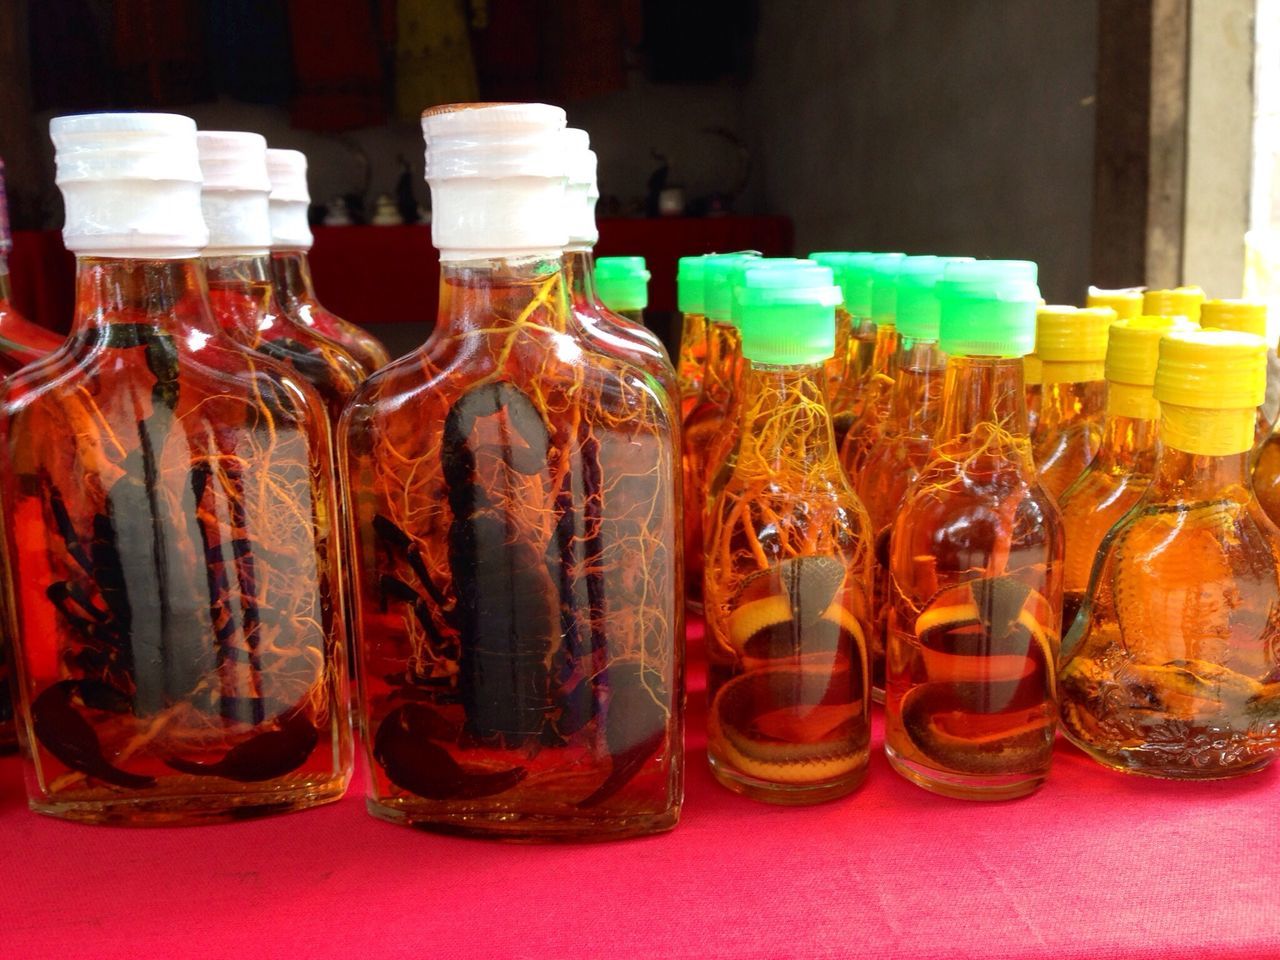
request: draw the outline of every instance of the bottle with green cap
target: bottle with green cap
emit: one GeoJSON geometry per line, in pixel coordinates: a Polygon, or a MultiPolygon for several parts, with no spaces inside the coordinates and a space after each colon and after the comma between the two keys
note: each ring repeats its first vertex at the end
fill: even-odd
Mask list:
{"type": "MultiPolygon", "coordinates": [[[[1267,304],[1261,302],[1238,299],[1213,299],[1204,301],[1201,307],[1201,325],[1206,328],[1233,330],[1250,333],[1268,340],[1267,304]]],[[[1265,410],[1265,403],[1258,408],[1255,420],[1255,442],[1259,444],[1271,433],[1272,421],[1265,410]]]]}
{"type": "Polygon", "coordinates": [[[1092,462],[1059,498],[1065,533],[1063,635],[1071,626],[1086,594],[1094,559],[1105,534],[1144,493],[1153,475],[1159,422],[1159,404],[1154,397],[1154,384],[1160,339],[1166,334],[1196,328],[1183,317],[1140,317],[1118,320],[1109,330],[1105,361],[1106,401],[1100,444],[1092,462]]]}
{"type": "Polygon", "coordinates": [[[719,464],[709,462],[710,447],[731,419],[731,405],[737,393],[742,364],[740,335],[732,320],[732,283],[735,267],[745,260],[759,258],[755,253],[710,254],[703,258],[703,303],[707,327],[707,353],[702,389],[697,402],[684,421],[682,460],[686,602],[691,611],[702,612],[703,523],[708,486],[719,464]]]}
{"type": "Polygon", "coordinates": [[[940,417],[945,356],[938,347],[940,310],[935,287],[947,263],[969,258],[911,257],[904,260],[899,274],[897,326],[899,339],[896,380],[892,389],[889,414],[853,484],[868,511],[876,534],[874,597],[875,625],[869,642],[874,699],[883,701],[886,640],[890,591],[888,562],[891,527],[908,489],[928,460],[940,417]]]}
{"type": "Polygon", "coordinates": [[[1108,307],[1081,308],[1052,305],[1037,308],[1036,355],[1040,361],[1042,386],[1038,422],[1031,435],[1033,452],[1044,488],[1056,498],[1079,476],[1095,455],[1101,439],[1101,425],[1107,389],[1104,368],[1109,328],[1116,318],[1115,311],[1108,307]]]}
{"type": "Polygon", "coordinates": [[[861,783],[867,771],[870,737],[866,641],[871,628],[870,603],[872,548],[869,518],[839,466],[823,388],[823,366],[834,350],[834,309],[840,295],[829,268],[805,261],[749,268],[742,273],[737,291],[743,353],[749,362],[743,374],[739,446],[732,473],[713,504],[707,542],[704,595],[708,632],[708,755],[713,773],[723,785],[753,798],[783,804],[815,803],[849,793],[861,783]]]}
{"type": "Polygon", "coordinates": [[[1152,480],[1139,502],[1122,517],[1104,539],[1083,604],[1063,644],[1060,696],[1062,724],[1067,737],[1100,763],[1117,770],[1173,779],[1219,779],[1254,772],[1270,764],[1280,747],[1280,532],[1256,500],[1248,471],[1255,410],[1265,391],[1266,347],[1255,335],[1219,329],[1168,332],[1160,341],[1153,393],[1160,406],[1160,441],[1152,480]]]}
{"type": "Polygon", "coordinates": [[[1025,261],[949,262],[935,286],[940,309],[939,346],[947,354],[942,414],[931,456],[905,498],[890,534],[891,600],[885,699],[886,751],[892,766],[910,781],[938,793],[968,799],[1007,799],[1035,791],[1049,771],[1056,720],[1054,693],[1062,598],[1063,531],[1057,507],[1038,482],[1027,433],[1022,359],[1035,345],[1036,264],[1025,261]]]}
{"type": "Polygon", "coordinates": [[[599,298],[610,311],[643,327],[644,323],[643,314],[648,305],[648,284],[651,277],[644,258],[637,256],[598,257],[595,264],[595,280],[599,298]]]}
{"type": "Polygon", "coordinates": [[[849,427],[861,414],[868,380],[872,376],[876,353],[877,328],[872,316],[872,292],[874,280],[874,265],[880,258],[901,258],[905,254],[897,253],[856,252],[845,254],[840,260],[837,281],[841,287],[845,310],[849,317],[849,338],[844,371],[835,390],[829,390],[828,395],[838,447],[842,444],[849,427]]]}
{"type": "Polygon", "coordinates": [[[677,305],[682,317],[681,336],[676,364],[677,379],[680,396],[682,420],[687,417],[696,404],[701,393],[708,348],[708,334],[703,304],[705,258],[701,256],[687,256],[679,258],[677,270],[677,305]]]}
{"type": "Polygon", "coordinates": [[[810,253],[808,259],[831,269],[837,285],[842,291],[841,303],[837,305],[835,315],[836,322],[835,351],[825,365],[826,381],[826,392],[829,403],[834,400],[846,375],[851,372],[857,376],[856,365],[859,358],[856,347],[855,330],[857,324],[850,313],[844,297],[845,274],[848,264],[859,257],[864,257],[869,254],[838,251],[820,251],[810,253]]]}

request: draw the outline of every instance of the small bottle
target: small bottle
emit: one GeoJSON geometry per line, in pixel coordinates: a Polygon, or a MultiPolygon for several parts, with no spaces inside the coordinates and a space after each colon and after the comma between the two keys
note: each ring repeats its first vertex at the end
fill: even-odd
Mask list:
{"type": "Polygon", "coordinates": [[[947,355],[942,418],[931,457],[905,499],[891,534],[890,570],[893,584],[886,671],[886,752],[893,767],[907,779],[934,792],[966,799],[1005,799],[1030,793],[1044,781],[1050,765],[1056,717],[1054,693],[1062,598],[1063,530],[1057,507],[1038,482],[1026,429],[1021,360],[1035,345],[1036,264],[1020,260],[950,263],[935,288],[941,305],[939,346],[947,355]]]}
{"type": "Polygon", "coordinates": [[[807,262],[780,268],[746,270],[740,290],[743,352],[749,363],[742,378],[741,439],[733,473],[714,505],[708,544],[704,594],[708,629],[708,756],[714,775],[726,787],[756,799],[783,804],[813,803],[843,795],[859,786],[866,774],[870,738],[866,639],[870,629],[871,533],[868,517],[839,467],[822,384],[824,364],[834,348],[834,306],[841,299],[830,269],[807,262]]]}
{"type": "Polygon", "coordinates": [[[1040,473],[1041,486],[1056,499],[1080,475],[1096,454],[1101,437],[1101,426],[1106,394],[1104,371],[1108,330],[1116,315],[1110,308],[1077,308],[1069,306],[1044,306],[1037,310],[1036,354],[1041,362],[1042,391],[1040,412],[1036,429],[1032,434],[1033,454],[1040,473]]]}
{"type": "Polygon", "coordinates": [[[1142,288],[1124,288],[1108,289],[1089,286],[1085,303],[1087,308],[1108,307],[1115,311],[1117,319],[1123,320],[1135,318],[1142,315],[1144,297],[1142,288]]]}
{"type": "Polygon", "coordinates": [[[1060,688],[1062,724],[1067,737],[1100,763],[1121,771],[1178,779],[1216,779],[1252,772],[1269,764],[1280,747],[1280,569],[1280,534],[1254,499],[1248,472],[1255,409],[1265,391],[1266,344],[1252,335],[1220,330],[1173,332],[1161,339],[1154,394],[1160,405],[1160,441],[1154,477],[1140,501],[1107,534],[1082,607],[1064,643],[1060,688]]]}
{"type": "Polygon", "coordinates": [[[1147,290],[1143,293],[1142,315],[1181,316],[1199,325],[1201,306],[1206,298],[1204,292],[1199,286],[1183,286],[1178,288],[1147,290]]]}
{"type": "Polygon", "coordinates": [[[270,210],[272,237],[272,269],[276,295],[289,317],[302,326],[312,329],[342,347],[363,366],[366,376],[390,361],[386,348],[373,335],[326,309],[317,298],[312,280],[308,256],[313,240],[307,216],[310,200],[306,177],[307,162],[304,154],[294,150],[267,149],[267,163],[271,183],[270,210]]]}
{"type": "Polygon", "coordinates": [[[596,283],[600,299],[609,310],[640,326],[644,326],[644,311],[648,305],[648,286],[650,275],[643,257],[601,257],[596,262],[596,283]]]}
{"type": "Polygon", "coordinates": [[[838,251],[821,251],[809,253],[808,259],[832,270],[837,285],[841,287],[842,298],[835,311],[835,343],[834,352],[825,365],[826,392],[828,404],[834,402],[846,374],[858,375],[857,364],[859,360],[854,331],[855,323],[845,304],[843,293],[845,268],[850,259],[868,255],[867,254],[838,251]]]}
{"type": "Polygon", "coordinates": [[[672,432],[677,429],[671,398],[636,366],[596,351],[574,326],[563,263],[567,237],[563,109],[542,104],[440,106],[423,114],[434,240],[441,259],[440,317],[424,346],[375,374],[357,391],[339,427],[340,458],[353,529],[362,712],[372,777],[367,808],[380,818],[442,831],[511,839],[603,839],[665,831],[677,824],[682,796],[683,614],[679,568],[679,493],[672,432]]]}
{"type": "Polygon", "coordinates": [[[898,281],[897,327],[899,342],[891,409],[879,437],[875,440],[856,479],[855,490],[868,511],[875,536],[874,625],[869,639],[871,680],[874,699],[884,701],[885,654],[891,594],[889,565],[891,528],[907,492],[928,461],[941,413],[945,358],[938,346],[940,308],[935,288],[948,262],[960,262],[966,258],[911,257],[904,259],[898,281]]]}
{"type": "Polygon", "coordinates": [[[1159,424],[1159,405],[1153,396],[1159,343],[1165,333],[1196,328],[1190,321],[1180,317],[1137,317],[1115,322],[1110,328],[1105,362],[1106,404],[1100,443],[1093,461],[1059,498],[1065,534],[1063,637],[1074,621],[1087,592],[1091,572],[1102,539],[1116,523],[1141,497],[1153,477],[1159,424]]]}
{"type": "Polygon", "coordinates": [[[697,403],[702,390],[708,351],[708,329],[703,306],[704,284],[704,256],[687,256],[679,258],[677,272],[677,300],[682,319],[681,336],[676,367],[679,386],[682,421],[686,420],[697,403]]]}
{"type": "Polygon", "coordinates": [[[755,254],[711,254],[704,258],[704,308],[706,312],[708,348],[703,387],[698,403],[685,419],[682,437],[683,531],[686,604],[694,612],[702,612],[703,560],[704,553],[703,526],[710,483],[720,465],[709,460],[714,442],[736,418],[738,387],[742,366],[740,335],[732,320],[732,279],[736,265],[755,256],[755,254]]]}
{"type": "Polygon", "coordinates": [[[842,447],[845,437],[851,426],[861,415],[867,394],[867,385],[874,372],[877,343],[877,328],[872,316],[874,265],[880,257],[899,258],[904,254],[859,252],[845,255],[841,260],[837,280],[841,287],[845,311],[849,316],[850,337],[846,372],[842,377],[837,391],[829,396],[828,406],[832,416],[838,451],[842,447]]]}
{"type": "Polygon", "coordinates": [[[202,208],[210,239],[202,254],[212,311],[222,330],[239,344],[284,364],[317,389],[325,403],[331,425],[335,425],[348,399],[365,376],[362,366],[339,345],[288,317],[274,296],[270,260],[271,231],[269,213],[270,182],[267,175],[265,138],[256,133],[200,131],[197,136],[203,180],[202,208]]]}
{"type": "Polygon", "coordinates": [[[99,823],[196,823],[310,807],[342,796],[351,771],[345,639],[332,461],[324,407],[312,389],[273,361],[250,353],[221,334],[210,312],[198,251],[206,244],[195,123],[185,116],[140,113],[59,117],[50,122],[66,216],[63,241],[77,256],[76,310],[71,337],[52,358],[9,380],[0,392],[0,419],[4,424],[0,476],[21,721],[30,752],[27,782],[31,809],[57,817],[99,823]]]}
{"type": "MultiPolygon", "coordinates": [[[[1233,299],[1214,299],[1205,301],[1201,307],[1201,325],[1206,329],[1224,329],[1251,334],[1268,340],[1267,321],[1267,307],[1265,303],[1233,299]]],[[[1255,421],[1255,443],[1259,444],[1269,435],[1272,424],[1263,407],[1259,405],[1255,421]]]]}
{"type": "MultiPolygon", "coordinates": [[[[0,159],[0,377],[13,373],[22,367],[50,354],[62,345],[64,338],[22,316],[13,305],[8,262],[12,248],[4,174],[4,164],[0,159]]],[[[7,685],[0,681],[0,704],[8,701],[7,685]]],[[[3,658],[0,656],[0,670],[3,670],[3,658]]],[[[0,731],[5,722],[0,718],[0,731]]],[[[0,743],[4,739],[0,732],[0,743]]]]}

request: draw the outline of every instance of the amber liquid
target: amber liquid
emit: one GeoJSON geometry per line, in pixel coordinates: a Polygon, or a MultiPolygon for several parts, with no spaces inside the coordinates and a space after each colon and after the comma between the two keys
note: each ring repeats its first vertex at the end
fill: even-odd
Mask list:
{"type": "Polygon", "coordinates": [[[215,331],[197,262],[79,259],[77,313],[72,336],[59,352],[5,384],[3,499],[21,717],[31,752],[26,781],[33,810],[91,822],[188,823],[302,808],[340,797],[351,766],[341,586],[333,524],[336,505],[325,415],[311,392],[273,362],[254,357],[215,331]]]}
{"type": "Polygon", "coordinates": [[[837,308],[837,329],[847,324],[849,331],[844,372],[835,388],[828,384],[828,408],[832,418],[836,447],[839,452],[851,426],[861,415],[866,397],[868,382],[873,373],[877,342],[877,327],[868,317],[851,317],[841,308],[837,308]]]}
{"type": "Polygon", "coordinates": [[[880,324],[877,328],[871,369],[863,387],[863,397],[860,414],[851,423],[839,449],[842,465],[855,484],[869,452],[879,439],[891,414],[893,402],[894,384],[898,374],[898,356],[900,339],[893,324],[880,324]]]}
{"type": "Polygon", "coordinates": [[[677,360],[677,372],[682,422],[687,418],[696,405],[701,394],[708,351],[708,332],[706,319],[702,314],[684,313],[682,321],[681,337],[677,360]]]}
{"type": "Polygon", "coordinates": [[[709,672],[708,755],[714,774],[727,787],[757,799],[784,804],[811,803],[847,794],[865,778],[869,747],[867,639],[870,628],[871,536],[869,518],[839,469],[821,382],[821,367],[752,367],[744,374],[741,443],[734,470],[713,508],[705,576],[709,672]]]}
{"type": "Polygon", "coordinates": [[[342,465],[353,512],[363,714],[372,779],[369,809],[377,817],[438,830],[515,839],[602,839],[668,830],[677,823],[682,793],[683,612],[678,577],[678,488],[673,451],[674,409],[664,391],[636,367],[596,352],[569,331],[569,300],[558,262],[496,261],[446,265],[442,278],[440,323],[424,346],[380,372],[360,389],[341,425],[342,465]]]}
{"type": "Polygon", "coordinates": [[[366,376],[386,365],[390,358],[385,346],[374,336],[355,324],[343,319],[325,308],[316,297],[306,252],[298,250],[273,252],[271,259],[272,275],[277,296],[288,317],[302,327],[312,329],[350,354],[363,368],[366,376]]]}
{"type": "Polygon", "coordinates": [[[1245,453],[1224,457],[1197,456],[1165,446],[1160,452],[1155,477],[1141,500],[1108,535],[1083,608],[1064,644],[1061,684],[1061,716],[1065,735],[1101,763],[1118,770],[1176,779],[1212,779],[1252,772],[1270,763],[1280,746],[1280,622],[1280,536],[1250,492],[1245,453]]]}
{"type": "MultiPolygon", "coordinates": [[[[1081,383],[1045,383],[1042,387],[1041,407],[1036,429],[1032,436],[1033,454],[1043,488],[1056,500],[1083,472],[1097,453],[1101,440],[1101,422],[1105,404],[1106,390],[1105,379],[1081,383]]],[[[1051,362],[1044,364],[1046,377],[1050,375],[1051,362]]]]}
{"type": "Polygon", "coordinates": [[[1272,522],[1280,526],[1280,432],[1272,431],[1255,450],[1253,455],[1252,484],[1258,502],[1272,522]]]}
{"type": "Polygon", "coordinates": [[[908,779],[934,792],[969,799],[1006,799],[1036,790],[1049,771],[1055,723],[1055,673],[1061,612],[1063,536],[1059,512],[1037,481],[1026,435],[1021,360],[953,356],[947,363],[943,416],[934,453],[905,500],[892,532],[890,564],[892,587],[886,675],[886,751],[893,766],[908,779]]]}

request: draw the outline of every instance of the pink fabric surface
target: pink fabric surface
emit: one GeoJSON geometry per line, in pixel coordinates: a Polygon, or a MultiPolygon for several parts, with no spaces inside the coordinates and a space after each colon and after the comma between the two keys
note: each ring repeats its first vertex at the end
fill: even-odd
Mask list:
{"type": "Polygon", "coordinates": [[[17,758],[0,763],[0,957],[194,958],[633,957],[1195,958],[1199,960],[1280,955],[1278,786],[1275,770],[1234,782],[1188,785],[1126,777],[1106,771],[1062,743],[1048,785],[1032,798],[991,805],[947,800],[921,791],[892,774],[880,751],[879,719],[868,783],[850,798],[814,808],[782,809],[750,802],[716,786],[706,768],[702,672],[695,644],[692,653],[687,800],[682,824],[670,835],[607,845],[511,846],[431,835],[376,821],[363,812],[363,769],[348,796],[338,804],[286,817],[203,828],[142,830],[71,825],[27,813],[17,758]]]}

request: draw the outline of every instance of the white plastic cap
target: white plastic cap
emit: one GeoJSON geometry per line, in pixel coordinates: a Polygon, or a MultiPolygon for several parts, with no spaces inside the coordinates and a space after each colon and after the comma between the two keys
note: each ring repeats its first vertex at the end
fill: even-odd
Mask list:
{"type": "Polygon", "coordinates": [[[56,117],[49,123],[57,167],[56,182],[63,195],[65,208],[64,244],[78,255],[148,259],[175,259],[195,257],[209,237],[200,209],[201,177],[194,120],[181,115],[145,113],[102,113],[56,117]]]}
{"type": "Polygon", "coordinates": [[[271,189],[270,198],[271,243],[273,248],[280,249],[309,250],[313,244],[313,237],[307,217],[310,200],[306,177],[307,161],[305,154],[297,150],[267,149],[266,160],[271,189]]]}
{"type": "Polygon", "coordinates": [[[271,186],[267,171],[265,138],[257,133],[222,131],[200,131],[197,135],[200,164],[204,179],[202,191],[202,207],[209,234],[209,241],[204,250],[204,256],[236,254],[257,255],[268,252],[272,239],[268,200],[271,186]]]}
{"type": "Polygon", "coordinates": [[[566,154],[567,183],[566,188],[566,215],[570,246],[593,246],[599,238],[595,217],[595,208],[599,195],[597,184],[597,158],[595,153],[589,149],[590,141],[586,131],[575,128],[566,128],[562,137],[566,154]]]}
{"type": "Polygon", "coordinates": [[[566,174],[564,143],[565,111],[547,104],[495,104],[478,106],[461,105],[436,108],[423,113],[422,124],[426,145],[426,177],[432,192],[432,236],[442,260],[451,261],[529,256],[558,256],[568,242],[564,197],[566,174]]]}

